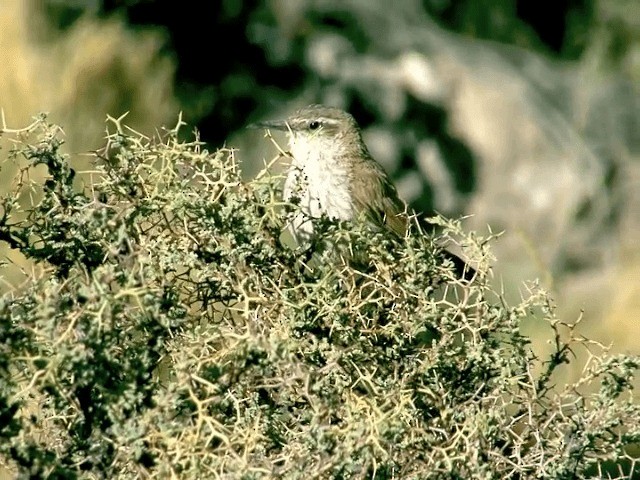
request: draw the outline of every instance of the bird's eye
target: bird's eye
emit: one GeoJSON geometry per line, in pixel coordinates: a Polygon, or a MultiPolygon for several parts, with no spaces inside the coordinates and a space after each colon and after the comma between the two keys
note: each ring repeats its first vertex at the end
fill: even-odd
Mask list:
{"type": "Polygon", "coordinates": [[[321,124],[317,121],[311,121],[309,124],[309,129],[311,130],[315,130],[319,128],[321,124]]]}

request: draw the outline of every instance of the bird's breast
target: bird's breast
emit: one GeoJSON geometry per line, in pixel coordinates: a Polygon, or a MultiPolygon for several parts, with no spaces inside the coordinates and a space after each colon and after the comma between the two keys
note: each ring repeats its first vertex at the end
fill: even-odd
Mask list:
{"type": "Polygon", "coordinates": [[[343,220],[351,220],[354,216],[353,203],[350,188],[350,179],[346,168],[346,164],[339,159],[319,152],[292,148],[293,161],[288,173],[284,188],[284,200],[289,201],[297,198],[302,211],[292,221],[292,227],[297,234],[303,233],[312,234],[313,226],[310,219],[326,215],[331,218],[343,220]]]}

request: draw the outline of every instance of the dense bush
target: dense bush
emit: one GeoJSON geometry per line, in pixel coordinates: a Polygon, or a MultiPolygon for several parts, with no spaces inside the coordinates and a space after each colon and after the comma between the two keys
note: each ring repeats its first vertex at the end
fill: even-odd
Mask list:
{"type": "MultiPolygon", "coordinates": [[[[597,344],[581,339],[556,317],[546,293],[534,287],[520,305],[509,306],[487,284],[487,240],[471,234],[464,241],[480,263],[476,279],[470,285],[457,279],[439,254],[439,240],[414,230],[403,242],[359,226],[319,221],[322,243],[347,245],[370,262],[357,268],[339,258],[338,249],[294,248],[283,237],[287,210],[297,208],[279,201],[278,180],[265,170],[252,182],[243,181],[231,150],[206,151],[198,141],[178,141],[179,126],[152,139],[132,131],[115,119],[104,149],[96,153],[95,170],[77,176],[60,150],[60,131],[41,118],[23,132],[11,133],[16,145],[3,162],[19,164],[13,190],[2,198],[0,239],[39,266],[26,284],[3,296],[0,306],[0,460],[24,478],[569,478],[600,477],[605,466],[620,468],[618,475],[629,478],[633,463],[626,449],[640,439],[640,410],[630,395],[637,358],[605,356],[597,344]],[[519,328],[523,319],[531,315],[548,324],[555,337],[554,353],[547,359],[537,359],[519,328]],[[554,389],[553,373],[583,347],[592,354],[579,382],[554,389]],[[569,340],[561,340],[566,326],[569,340]]],[[[437,219],[446,235],[460,232],[457,223],[437,219]]]]}

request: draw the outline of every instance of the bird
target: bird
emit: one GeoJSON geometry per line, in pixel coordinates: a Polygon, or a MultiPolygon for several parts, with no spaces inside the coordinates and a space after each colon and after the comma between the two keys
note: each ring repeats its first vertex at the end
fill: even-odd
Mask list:
{"type": "MultiPolygon", "coordinates": [[[[300,207],[288,226],[299,244],[308,241],[314,236],[314,220],[324,215],[335,220],[352,221],[363,217],[369,224],[387,229],[399,238],[403,238],[407,232],[412,217],[408,213],[407,205],[402,201],[394,184],[381,165],[371,155],[363,139],[360,126],[351,114],[339,108],[317,104],[313,104],[298,110],[286,119],[262,121],[248,127],[278,130],[287,132],[289,140],[289,154],[292,159],[283,188],[283,199],[288,202],[295,201],[300,207]]],[[[444,249],[443,256],[451,261],[457,275],[467,280],[472,279],[476,271],[457,255],[444,249]]]]}

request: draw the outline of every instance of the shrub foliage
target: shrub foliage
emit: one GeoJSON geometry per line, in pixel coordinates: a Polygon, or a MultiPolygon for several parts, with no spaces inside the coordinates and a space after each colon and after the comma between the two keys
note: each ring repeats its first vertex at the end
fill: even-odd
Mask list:
{"type": "MultiPolygon", "coordinates": [[[[401,241],[363,226],[319,220],[317,245],[292,247],[283,236],[288,212],[298,207],[281,204],[277,179],[266,169],[252,182],[243,181],[232,150],[207,151],[198,140],[180,141],[178,126],[149,139],[112,118],[104,149],[95,153],[95,169],[77,176],[61,150],[61,131],[40,118],[22,132],[3,131],[15,143],[2,162],[19,166],[12,190],[1,198],[0,239],[36,265],[27,282],[4,295],[0,304],[0,461],[24,478],[578,478],[608,476],[630,477],[635,464],[628,448],[640,438],[640,410],[630,394],[638,358],[606,355],[596,343],[582,339],[558,319],[547,295],[533,285],[521,303],[510,307],[486,282],[487,240],[471,234],[464,239],[480,263],[474,282],[460,281],[440,256],[436,238],[416,229],[401,241]],[[532,315],[551,328],[556,348],[548,358],[537,358],[519,327],[524,318],[532,315]],[[580,380],[563,388],[554,387],[554,374],[581,347],[591,352],[580,380]]],[[[460,231],[458,223],[435,219],[444,229],[443,238],[460,231]]]]}

